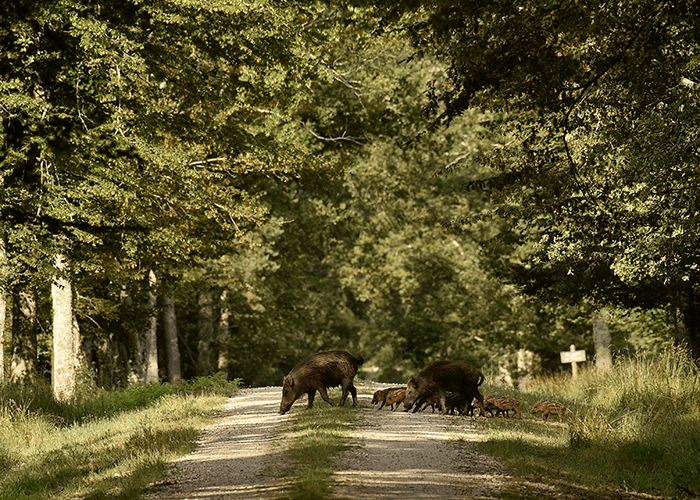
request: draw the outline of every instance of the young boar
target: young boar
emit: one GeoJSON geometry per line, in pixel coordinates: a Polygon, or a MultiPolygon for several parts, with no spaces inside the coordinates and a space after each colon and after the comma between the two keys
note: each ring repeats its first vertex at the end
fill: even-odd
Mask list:
{"type": "Polygon", "coordinates": [[[514,411],[519,418],[523,418],[520,409],[520,404],[518,400],[513,398],[497,397],[488,397],[484,398],[484,407],[493,416],[495,411],[496,417],[500,414],[508,418],[510,410],[514,411]]]}
{"type": "Polygon", "coordinates": [[[405,398],[406,388],[393,388],[388,390],[385,401],[387,405],[391,405],[391,410],[394,411],[397,409],[400,404],[404,402],[405,398]]]}
{"type": "Polygon", "coordinates": [[[346,351],[333,351],[314,354],[305,359],[292,369],[288,375],[284,377],[282,398],[280,406],[280,414],[287,413],[294,402],[305,394],[308,394],[308,408],[312,407],[316,391],[320,392],[321,398],[333,407],[334,403],[328,397],[327,388],[341,385],[343,393],[339,404],[343,407],[349,391],[353,399],[353,406],[357,405],[357,391],[353,384],[353,380],[359,366],[364,362],[362,356],[354,357],[346,351]]]}
{"type": "Polygon", "coordinates": [[[543,420],[547,420],[547,419],[550,414],[554,414],[558,415],[560,420],[564,420],[564,414],[567,407],[562,404],[557,402],[543,401],[538,401],[533,407],[531,413],[534,414],[539,413],[543,413],[543,420]]]}
{"type": "Polygon", "coordinates": [[[484,375],[468,363],[461,361],[440,361],[432,364],[422,370],[418,375],[411,377],[407,385],[404,403],[404,411],[408,411],[416,402],[425,402],[436,396],[442,414],[447,411],[447,392],[457,393],[465,402],[465,408],[475,397],[481,409],[481,414],[485,414],[483,403],[483,397],[479,392],[478,388],[484,381],[484,375]]]}
{"type": "Polygon", "coordinates": [[[390,389],[381,389],[383,390],[379,390],[374,393],[372,401],[372,405],[377,405],[375,404],[381,403],[379,407],[377,408],[379,409],[383,408],[386,403],[386,397],[389,390],[390,389]]]}
{"type": "Polygon", "coordinates": [[[378,409],[382,408],[386,405],[391,404],[393,409],[393,403],[399,403],[403,402],[403,394],[405,394],[405,388],[401,387],[396,387],[392,388],[389,388],[376,391],[373,396],[372,404],[375,405],[378,403],[381,403],[378,409]],[[396,399],[398,397],[397,391],[403,391],[400,396],[398,400],[391,402],[390,403],[389,399],[396,399]]]}

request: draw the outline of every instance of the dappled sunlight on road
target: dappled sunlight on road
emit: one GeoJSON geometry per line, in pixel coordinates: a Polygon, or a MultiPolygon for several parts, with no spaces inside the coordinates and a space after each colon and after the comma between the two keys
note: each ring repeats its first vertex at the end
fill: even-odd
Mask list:
{"type": "Polygon", "coordinates": [[[499,466],[489,467],[482,463],[472,467],[471,459],[482,460],[481,456],[472,455],[456,442],[466,443],[483,439],[482,435],[477,431],[472,419],[460,416],[448,416],[435,413],[406,413],[399,411],[376,410],[369,408],[362,411],[367,424],[353,432],[352,437],[362,446],[346,453],[338,459],[340,469],[335,476],[338,486],[332,498],[357,500],[438,498],[442,499],[471,498],[481,499],[498,498],[499,466]]]}
{"type": "Polygon", "coordinates": [[[195,451],[172,464],[169,477],[159,485],[159,491],[148,497],[152,500],[223,500],[273,498],[280,494],[281,486],[275,482],[267,471],[282,459],[282,447],[272,439],[272,434],[279,424],[290,417],[278,414],[282,390],[276,387],[252,390],[242,390],[228,402],[219,414],[215,424],[209,426],[203,434],[195,451]]]}

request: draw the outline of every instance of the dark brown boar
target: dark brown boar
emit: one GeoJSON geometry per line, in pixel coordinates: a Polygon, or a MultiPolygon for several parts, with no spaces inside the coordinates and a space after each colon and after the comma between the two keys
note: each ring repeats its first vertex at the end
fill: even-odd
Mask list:
{"type": "Polygon", "coordinates": [[[463,414],[466,410],[467,400],[462,394],[451,392],[447,393],[446,401],[447,413],[453,415],[455,414],[455,409],[459,414],[463,414]]]}
{"type": "Polygon", "coordinates": [[[386,397],[386,404],[391,406],[391,410],[395,411],[401,403],[403,403],[405,399],[406,388],[393,388],[388,390],[386,397]]]}
{"type": "Polygon", "coordinates": [[[469,403],[475,398],[481,409],[482,415],[485,414],[483,403],[483,398],[478,389],[484,380],[484,375],[466,361],[440,361],[432,364],[422,370],[418,375],[411,377],[407,385],[403,411],[407,411],[417,402],[429,401],[432,397],[436,397],[443,415],[447,410],[446,400],[448,391],[455,393],[465,400],[465,412],[469,403]]]}
{"type": "Polygon", "coordinates": [[[564,414],[567,407],[562,404],[557,402],[545,401],[538,401],[533,407],[531,413],[534,414],[539,413],[543,413],[543,419],[546,420],[550,414],[554,414],[558,415],[560,420],[564,420],[564,414]]]}
{"type": "Polygon", "coordinates": [[[349,392],[353,397],[353,406],[357,405],[357,391],[353,384],[353,379],[359,366],[364,362],[362,356],[354,357],[346,351],[333,351],[314,354],[305,359],[292,369],[283,382],[283,393],[280,408],[280,414],[286,413],[291,407],[294,402],[305,394],[308,394],[308,408],[312,407],[316,391],[320,392],[321,398],[333,407],[334,403],[328,397],[327,388],[341,385],[343,393],[339,404],[343,406],[349,392]]]}

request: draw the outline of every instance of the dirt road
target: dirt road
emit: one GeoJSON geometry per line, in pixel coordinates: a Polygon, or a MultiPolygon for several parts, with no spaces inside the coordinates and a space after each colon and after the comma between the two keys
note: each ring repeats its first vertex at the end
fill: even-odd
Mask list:
{"type": "MultiPolygon", "coordinates": [[[[352,432],[351,438],[361,445],[337,457],[337,487],[332,497],[336,500],[349,499],[363,500],[439,498],[443,499],[460,498],[487,499],[498,498],[502,485],[509,480],[508,472],[490,457],[477,454],[468,444],[482,438],[469,418],[426,413],[415,414],[371,409],[371,396],[378,386],[357,386],[364,425],[352,432]]],[[[306,406],[305,401],[297,401],[290,413],[283,416],[278,415],[281,387],[245,389],[229,400],[218,415],[215,423],[206,429],[195,452],[173,463],[168,477],[160,485],[159,491],[149,496],[149,500],[227,500],[272,499],[280,496],[282,486],[274,475],[283,461],[284,443],[274,438],[274,431],[306,406]]],[[[315,404],[326,404],[319,399],[315,404]]]]}

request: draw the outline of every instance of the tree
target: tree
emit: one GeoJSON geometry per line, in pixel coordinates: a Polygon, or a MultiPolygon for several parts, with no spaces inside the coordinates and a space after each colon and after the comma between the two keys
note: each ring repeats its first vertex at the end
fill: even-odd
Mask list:
{"type": "MultiPolygon", "coordinates": [[[[0,81],[0,221],[7,236],[6,255],[0,287],[12,291],[21,283],[38,290],[53,276],[53,256],[65,254],[74,284],[96,301],[118,295],[104,290],[104,281],[126,285],[139,281],[150,272],[192,266],[196,259],[217,257],[234,248],[231,241],[265,221],[268,212],[260,201],[261,187],[270,177],[290,178],[306,168],[321,168],[308,154],[264,131],[267,123],[299,106],[299,91],[319,70],[307,52],[317,46],[313,27],[302,29],[298,21],[306,9],[282,9],[266,1],[243,4],[215,1],[197,5],[177,0],[157,2],[33,2],[21,10],[5,4],[0,9],[0,37],[4,49],[0,81]]],[[[87,315],[87,301],[78,301],[78,316],[87,315]]]]}
{"type": "MultiPolygon", "coordinates": [[[[694,22],[699,10],[695,2],[518,2],[479,2],[463,5],[448,1],[431,2],[399,2],[383,13],[384,24],[398,23],[411,37],[418,50],[435,53],[448,67],[449,85],[433,85],[432,102],[438,121],[448,121],[472,107],[493,111],[492,129],[502,137],[502,145],[482,158],[492,171],[467,187],[491,193],[498,205],[494,213],[537,229],[540,245],[529,261],[512,272],[533,292],[578,299],[586,295],[600,302],[646,307],[666,307],[677,312],[676,342],[688,344],[695,358],[700,358],[698,246],[698,133],[698,33],[694,22]]],[[[480,214],[468,211],[462,218],[467,221],[478,219],[480,214]]]]}
{"type": "Polygon", "coordinates": [[[74,328],[73,288],[70,282],[64,276],[67,270],[66,262],[62,255],[56,255],[56,268],[59,275],[55,277],[52,283],[51,292],[53,300],[53,348],[52,371],[52,386],[54,397],[58,400],[69,400],[73,397],[78,365],[78,350],[80,342],[79,335],[74,328]]]}

